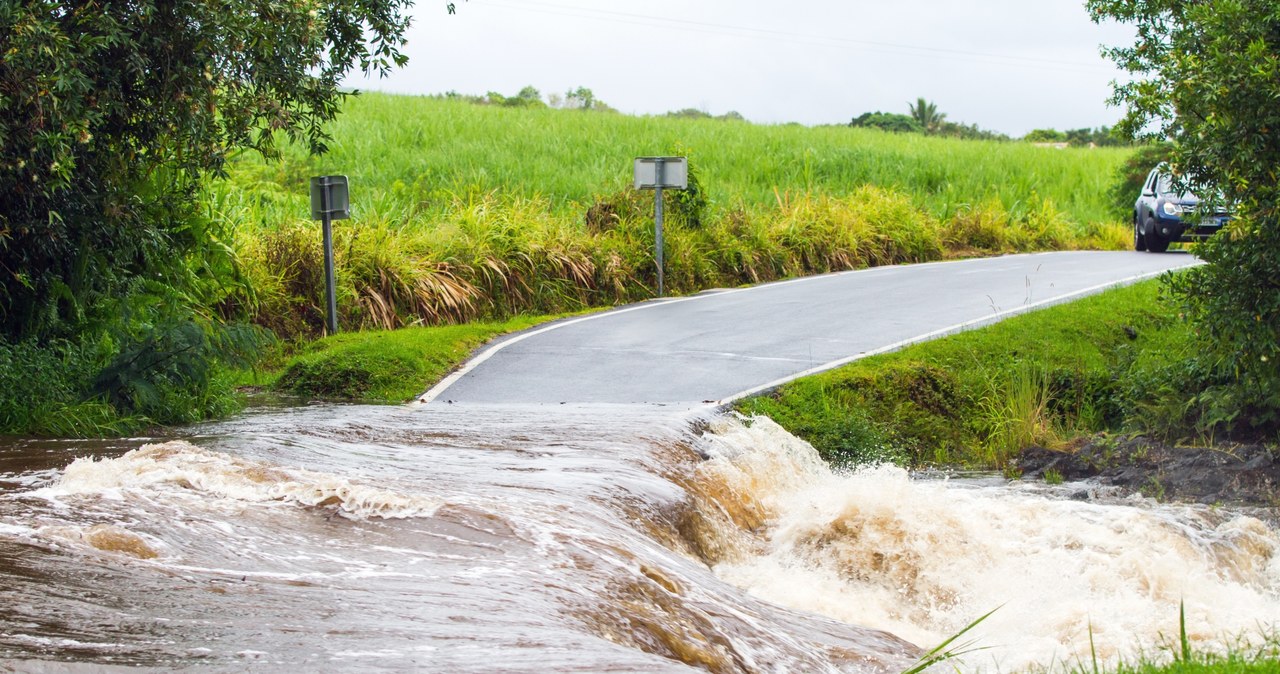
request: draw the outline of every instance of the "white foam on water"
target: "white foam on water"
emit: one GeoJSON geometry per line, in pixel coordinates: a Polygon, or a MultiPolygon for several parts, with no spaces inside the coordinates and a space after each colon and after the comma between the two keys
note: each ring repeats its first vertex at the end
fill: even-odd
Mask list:
{"type": "Polygon", "coordinates": [[[814,450],[766,418],[743,422],[728,419],[716,425],[706,447],[711,458],[699,470],[703,479],[721,481],[733,497],[748,500],[765,515],[755,548],[715,566],[716,575],[764,599],[861,625],[884,629],[929,649],[986,612],[999,610],[967,635],[990,649],[967,656],[967,664],[1006,671],[1027,665],[1089,661],[1091,633],[1101,659],[1131,658],[1177,641],[1179,604],[1185,602],[1189,637],[1197,650],[1221,650],[1280,622],[1280,536],[1274,528],[1253,517],[1201,507],[1160,505],[1139,499],[1115,506],[1052,499],[1023,490],[912,480],[905,470],[884,466],[841,475],[826,468],[814,450]]]}
{"type": "Polygon", "coordinates": [[[89,495],[120,500],[128,490],[179,488],[233,500],[251,502],[286,502],[306,506],[333,507],[347,517],[393,519],[432,516],[443,503],[434,497],[403,493],[362,484],[341,476],[273,465],[200,448],[184,441],[145,445],[114,459],[81,458],[69,464],[55,484],[33,491],[30,495],[56,500],[65,496],[89,495]]]}
{"type": "Polygon", "coordinates": [[[5,536],[18,538],[25,537],[35,534],[36,530],[32,527],[9,523],[0,522],[0,536],[5,536]]]}

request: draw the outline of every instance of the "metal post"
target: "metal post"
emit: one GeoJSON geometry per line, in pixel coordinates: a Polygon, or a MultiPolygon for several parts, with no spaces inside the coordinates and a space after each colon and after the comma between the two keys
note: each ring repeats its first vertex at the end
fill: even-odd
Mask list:
{"type": "Polygon", "coordinates": [[[336,307],[336,299],[333,246],[332,237],[330,197],[327,178],[323,184],[321,197],[324,256],[326,283],[327,332],[331,335],[337,334],[338,330],[336,307]]]}
{"type": "Polygon", "coordinates": [[[664,163],[662,159],[657,159],[655,166],[656,183],[655,192],[655,255],[657,271],[658,297],[664,297],[664,252],[663,229],[663,197],[664,163]]]}

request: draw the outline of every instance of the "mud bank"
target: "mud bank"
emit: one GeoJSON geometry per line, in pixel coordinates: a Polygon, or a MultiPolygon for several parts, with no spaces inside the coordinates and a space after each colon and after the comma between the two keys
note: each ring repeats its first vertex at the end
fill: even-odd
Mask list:
{"type": "Polygon", "coordinates": [[[1280,505],[1280,462],[1277,448],[1260,445],[1226,445],[1215,447],[1178,447],[1158,442],[1144,436],[1131,437],[1098,435],[1077,449],[1062,452],[1034,446],[1023,452],[1017,463],[1023,478],[1074,481],[1084,480],[1119,489],[1127,494],[1138,493],[1158,500],[1274,508],[1280,505]]]}

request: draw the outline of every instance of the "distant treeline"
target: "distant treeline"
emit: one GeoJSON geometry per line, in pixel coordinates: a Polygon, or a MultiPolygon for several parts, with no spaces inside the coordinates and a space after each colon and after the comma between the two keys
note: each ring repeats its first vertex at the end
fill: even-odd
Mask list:
{"type": "MultiPolygon", "coordinates": [[[[1010,140],[1009,136],[994,131],[983,129],[974,124],[967,124],[948,121],[945,113],[938,112],[936,104],[919,97],[916,103],[909,103],[909,114],[886,112],[867,112],[852,119],[848,126],[859,128],[875,128],[894,133],[918,133],[966,139],[993,140],[1010,140]]],[[[1115,133],[1111,127],[1103,126],[1095,129],[1085,128],[1063,131],[1052,129],[1036,129],[1021,137],[1023,141],[1039,143],[1061,143],[1076,147],[1130,145],[1130,141],[1115,133]]]]}
{"type": "MultiPolygon", "coordinates": [[[[549,93],[544,97],[540,90],[531,85],[523,88],[513,96],[507,96],[499,92],[491,91],[483,95],[464,94],[454,91],[429,96],[430,98],[446,100],[460,100],[479,105],[527,108],[578,109],[617,113],[617,110],[597,98],[591,89],[581,86],[561,94],[557,93],[549,93]]],[[[732,111],[719,115],[714,115],[707,111],[697,108],[690,107],[668,112],[663,116],[688,119],[712,119],[726,121],[746,121],[743,115],[736,111],[732,111]]]]}

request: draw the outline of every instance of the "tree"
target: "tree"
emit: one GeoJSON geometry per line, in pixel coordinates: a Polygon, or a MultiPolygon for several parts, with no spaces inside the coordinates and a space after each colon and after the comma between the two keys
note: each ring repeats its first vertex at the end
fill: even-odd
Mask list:
{"type": "Polygon", "coordinates": [[[90,0],[0,0],[0,337],[18,339],[70,333],[108,312],[118,299],[198,280],[197,270],[220,248],[212,224],[199,217],[192,205],[202,177],[221,174],[228,155],[246,147],[272,156],[278,134],[307,144],[314,153],[326,150],[324,124],[335,117],[346,94],[337,85],[353,69],[382,74],[407,60],[400,51],[409,20],[402,12],[409,0],[270,2],[263,0],[135,0],[127,3],[90,0]]]}
{"type": "Polygon", "coordinates": [[[711,114],[704,110],[690,107],[675,111],[668,112],[665,116],[670,117],[690,119],[708,119],[713,118],[711,114]]]}
{"type": "Polygon", "coordinates": [[[914,105],[909,103],[910,116],[924,129],[926,133],[936,133],[940,128],[946,117],[946,114],[938,112],[936,104],[932,102],[928,102],[921,96],[914,105]]]}
{"type": "Polygon", "coordinates": [[[853,127],[876,128],[892,132],[923,132],[924,128],[914,117],[896,113],[867,112],[851,120],[849,126],[853,127]]]}
{"type": "Polygon", "coordinates": [[[1193,373],[1196,385],[1190,407],[1200,411],[1199,430],[1227,429],[1274,433],[1280,426],[1280,203],[1276,169],[1280,160],[1280,42],[1280,5],[1271,0],[1089,0],[1087,7],[1094,21],[1113,20],[1135,24],[1138,33],[1134,46],[1109,49],[1109,57],[1135,77],[1115,86],[1113,101],[1127,108],[1119,127],[1131,137],[1172,140],[1171,162],[1181,184],[1211,198],[1218,195],[1233,207],[1233,220],[1225,231],[1196,250],[1208,264],[1171,279],[1170,287],[1200,336],[1187,371],[1193,373]]]}
{"type": "Polygon", "coordinates": [[[596,107],[597,100],[591,89],[581,86],[575,90],[571,90],[566,93],[564,98],[566,107],[575,108],[585,110],[590,110],[596,107]]]}
{"type": "Polygon", "coordinates": [[[541,103],[542,96],[539,90],[535,86],[529,85],[523,88],[517,93],[516,98],[529,103],[541,103]]]}
{"type": "Polygon", "coordinates": [[[1049,128],[1051,129],[1035,129],[1024,135],[1023,140],[1028,142],[1045,143],[1067,142],[1067,135],[1062,132],[1049,128]]]}

